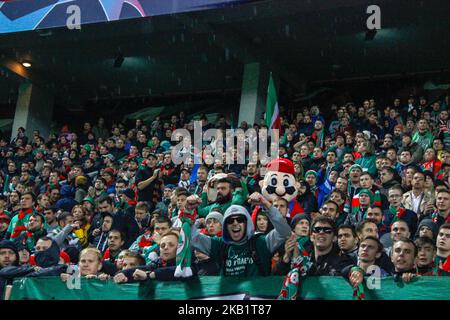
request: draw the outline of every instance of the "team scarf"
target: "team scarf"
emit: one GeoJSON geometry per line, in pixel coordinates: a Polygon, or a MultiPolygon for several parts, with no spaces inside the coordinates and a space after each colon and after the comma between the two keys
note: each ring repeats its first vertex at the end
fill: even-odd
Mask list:
{"type": "MultiPolygon", "coordinates": [[[[353,290],[352,299],[355,300],[365,300],[365,296],[363,284],[361,283],[353,290]]],[[[351,272],[357,271],[361,272],[363,270],[359,267],[353,267],[351,270],[351,272]]]]}
{"type": "Polygon", "coordinates": [[[324,128],[322,128],[319,132],[318,134],[316,129],[314,131],[311,137],[314,141],[316,143],[316,147],[318,147],[323,148],[324,142],[324,128]]]}
{"type": "Polygon", "coordinates": [[[196,209],[189,213],[186,209],[182,209],[178,217],[181,220],[182,224],[177,250],[176,263],[176,267],[175,271],[174,276],[178,278],[178,277],[187,278],[193,275],[191,267],[192,253],[190,240],[191,236],[191,227],[195,222],[198,215],[196,209]]]}
{"type": "Polygon", "coordinates": [[[291,269],[283,281],[281,290],[278,296],[277,300],[296,300],[300,286],[300,280],[305,277],[312,264],[310,253],[304,248],[305,243],[310,239],[306,236],[302,236],[297,239],[297,247],[299,250],[299,256],[292,261],[291,265],[291,269]]]}
{"type": "Polygon", "coordinates": [[[13,232],[11,236],[11,239],[15,239],[16,238],[24,231],[26,231],[25,220],[25,218],[34,213],[34,210],[32,209],[26,209],[25,211],[21,209],[18,215],[18,219],[14,228],[13,232]]]}
{"type": "Polygon", "coordinates": [[[159,244],[157,243],[152,244],[152,245],[144,247],[142,251],[142,254],[146,262],[146,264],[149,264],[158,260],[159,257],[157,253],[157,249],[159,248],[159,244]]]}
{"type": "Polygon", "coordinates": [[[143,248],[151,246],[155,243],[154,240],[154,234],[153,234],[149,231],[148,231],[142,235],[138,243],[138,246],[143,249],[143,248]]]}
{"type": "Polygon", "coordinates": [[[420,167],[421,167],[422,171],[430,171],[432,174],[433,172],[433,176],[437,177],[439,173],[441,170],[442,165],[441,161],[437,160],[432,160],[422,164],[420,167]]]}
{"type": "Polygon", "coordinates": [[[360,210],[360,202],[359,197],[361,193],[365,193],[369,194],[370,199],[370,205],[376,205],[381,207],[381,194],[379,190],[377,190],[373,192],[367,189],[361,189],[357,195],[356,195],[352,198],[351,207],[351,211],[353,215],[357,215],[360,210]]]}
{"type": "MultiPolygon", "coordinates": [[[[432,213],[431,217],[432,221],[433,222],[437,224],[438,222],[439,215],[439,211],[437,210],[436,210],[432,213]]],[[[445,222],[446,223],[450,222],[450,214],[449,214],[446,219],[445,222]]]]}
{"type": "Polygon", "coordinates": [[[444,260],[436,255],[434,263],[433,274],[433,275],[440,276],[449,276],[450,274],[450,256],[449,256],[444,260]],[[440,268],[440,263],[442,260],[442,265],[440,268]]]}
{"type": "Polygon", "coordinates": [[[35,246],[38,239],[44,235],[44,231],[43,230],[39,230],[35,232],[26,231],[25,234],[25,236],[23,240],[23,244],[26,245],[26,246],[30,252],[33,251],[35,246]]]}
{"type": "Polygon", "coordinates": [[[389,212],[392,214],[393,218],[391,224],[392,226],[392,224],[400,219],[404,219],[403,218],[406,212],[406,209],[401,204],[399,208],[396,208],[391,205],[389,208],[389,212]]]}

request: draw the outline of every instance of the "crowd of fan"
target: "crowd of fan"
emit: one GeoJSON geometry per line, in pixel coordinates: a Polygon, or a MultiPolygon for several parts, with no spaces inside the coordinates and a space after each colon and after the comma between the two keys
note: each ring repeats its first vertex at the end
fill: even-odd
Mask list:
{"type": "MultiPolygon", "coordinates": [[[[10,143],[4,137],[0,142],[0,291],[16,277],[60,276],[63,281],[69,279],[68,265],[78,265],[81,276],[125,283],[150,279],[174,280],[180,226],[178,215],[189,206],[196,208],[198,215],[192,232],[193,268],[195,275],[253,276],[286,275],[298,254],[297,238],[306,236],[310,239],[302,245],[311,255],[312,265],[307,275],[337,275],[345,277],[356,287],[373,266],[377,266],[382,276],[399,276],[406,282],[417,276],[449,275],[450,233],[450,127],[447,98],[430,103],[422,96],[417,102],[412,95],[406,102],[396,98],[390,107],[380,108],[372,98],[361,104],[331,105],[331,112],[321,113],[318,106],[305,107],[292,118],[282,115],[279,158],[289,158],[294,164],[298,195],[292,203],[280,198],[272,202],[262,196],[260,182],[264,177],[265,164],[248,154],[245,164],[226,164],[217,159],[212,164],[173,164],[171,150],[179,142],[170,140],[174,129],[184,128],[192,132],[194,123],[182,112],[166,121],[158,117],[148,124],[138,119],[131,129],[121,123],[106,127],[103,117],[93,126],[87,121],[80,132],[73,132],[66,126],[57,134],[44,139],[36,129],[28,138],[22,127],[10,143]],[[215,188],[216,201],[208,201],[207,192],[215,188]]],[[[203,130],[214,128],[225,130],[230,127],[222,115],[212,125],[204,115],[201,119],[203,130]]],[[[253,126],[258,131],[268,129],[262,122],[253,126]]],[[[249,124],[242,122],[239,127],[246,130],[249,124]]]]}

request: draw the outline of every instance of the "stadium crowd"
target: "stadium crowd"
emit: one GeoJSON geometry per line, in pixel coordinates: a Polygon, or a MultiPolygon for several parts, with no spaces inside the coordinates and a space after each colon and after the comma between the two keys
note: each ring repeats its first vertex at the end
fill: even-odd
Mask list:
{"type": "MultiPolygon", "coordinates": [[[[396,98],[388,107],[379,107],[373,98],[360,104],[333,105],[323,114],[318,106],[305,107],[291,118],[282,113],[279,157],[292,160],[297,194],[290,203],[281,197],[271,201],[261,193],[261,184],[267,164],[248,154],[244,164],[222,162],[174,164],[170,150],[179,142],[170,140],[174,129],[184,128],[192,132],[194,123],[182,112],[165,120],[158,117],[148,124],[138,119],[130,128],[119,122],[108,128],[103,117],[94,124],[85,121],[82,130],[71,130],[68,126],[44,139],[36,129],[31,135],[21,127],[11,142],[3,137],[0,142],[0,292],[17,277],[59,276],[65,282],[71,277],[69,265],[78,265],[81,276],[123,283],[155,280],[176,280],[177,250],[183,216],[194,211],[190,239],[192,275],[256,276],[287,275],[300,258],[308,257],[308,267],[303,270],[306,276],[332,275],[345,277],[356,288],[375,268],[381,277],[393,276],[406,282],[417,276],[450,275],[450,129],[448,97],[431,103],[424,97],[410,97],[406,102],[396,98]]],[[[222,114],[210,124],[205,116],[201,117],[203,130],[211,128],[223,129],[231,128],[222,114]]],[[[263,120],[252,127],[258,131],[268,129],[263,120]]],[[[245,130],[250,126],[243,121],[239,127],[245,130]]]]}

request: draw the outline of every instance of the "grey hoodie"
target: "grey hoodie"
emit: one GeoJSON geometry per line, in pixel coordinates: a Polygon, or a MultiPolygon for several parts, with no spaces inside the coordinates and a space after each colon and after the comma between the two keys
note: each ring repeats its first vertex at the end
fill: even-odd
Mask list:
{"type": "MultiPolygon", "coordinates": [[[[222,226],[223,242],[229,245],[241,245],[248,241],[254,234],[254,227],[249,213],[243,206],[237,205],[231,205],[226,211],[224,215],[224,222],[222,226]],[[231,239],[228,233],[226,221],[231,216],[235,216],[238,215],[242,215],[246,217],[246,236],[241,241],[236,242],[231,239]]],[[[274,227],[265,237],[267,249],[272,253],[291,235],[291,229],[286,220],[275,207],[271,206],[268,211],[268,216],[274,227]]],[[[211,237],[198,232],[197,224],[193,224],[191,231],[191,243],[194,248],[208,255],[211,255],[211,237]]]]}

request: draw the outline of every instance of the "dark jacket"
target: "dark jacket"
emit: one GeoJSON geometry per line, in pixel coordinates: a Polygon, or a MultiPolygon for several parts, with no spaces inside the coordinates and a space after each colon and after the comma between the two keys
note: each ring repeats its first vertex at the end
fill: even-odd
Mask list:
{"type": "Polygon", "coordinates": [[[129,208],[126,210],[121,210],[117,211],[114,217],[113,222],[112,228],[120,231],[125,234],[124,244],[124,248],[129,248],[137,238],[139,235],[140,230],[134,216],[134,209],[129,208]]]}
{"type": "Polygon", "coordinates": [[[304,211],[304,213],[310,214],[312,212],[318,212],[318,205],[317,200],[315,196],[310,190],[309,186],[308,185],[306,191],[303,195],[297,196],[297,201],[299,202],[302,207],[304,211]]]}
{"type": "Polygon", "coordinates": [[[311,256],[313,264],[307,274],[314,276],[340,276],[343,269],[348,266],[353,264],[352,259],[346,255],[342,256],[339,255],[339,249],[334,245],[333,248],[328,254],[318,257],[316,262],[314,252],[311,256]]]}
{"type": "MultiPolygon", "coordinates": [[[[0,270],[0,297],[3,297],[6,285],[11,284],[15,278],[22,277],[34,277],[53,276],[57,276],[66,271],[67,267],[66,265],[59,265],[59,257],[60,253],[58,245],[53,240],[51,247],[45,251],[37,252],[34,258],[36,265],[41,267],[43,269],[36,271],[34,267],[30,265],[19,266],[15,265],[6,267],[0,270]]],[[[17,252],[17,262],[20,260],[17,252]]],[[[0,248],[2,248],[1,243],[0,248]]]]}

